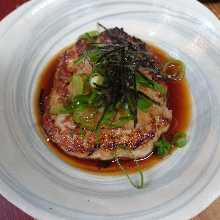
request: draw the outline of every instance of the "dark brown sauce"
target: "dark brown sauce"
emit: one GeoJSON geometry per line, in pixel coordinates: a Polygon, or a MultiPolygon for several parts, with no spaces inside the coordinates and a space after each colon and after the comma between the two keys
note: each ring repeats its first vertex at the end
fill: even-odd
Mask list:
{"type": "MultiPolygon", "coordinates": [[[[63,50],[52,58],[40,76],[37,85],[37,89],[35,95],[34,104],[34,108],[37,128],[40,134],[45,142],[48,146],[51,151],[57,155],[60,159],[64,161],[68,164],[72,166],[80,169],[84,171],[90,172],[101,175],[117,175],[121,174],[121,171],[116,163],[111,161],[103,161],[95,160],[79,159],[75,157],[67,155],[59,148],[55,144],[48,140],[46,135],[44,132],[42,127],[40,97],[49,93],[52,86],[52,80],[54,76],[58,62],[59,56],[64,50],[63,50]]],[[[188,129],[191,119],[191,97],[188,83],[186,79],[180,81],[175,81],[167,83],[168,87],[168,98],[167,102],[168,108],[172,110],[173,114],[173,117],[171,125],[169,129],[165,135],[167,139],[170,139],[176,132],[181,131],[185,131],[188,129]]],[[[159,162],[164,159],[155,156],[153,153],[145,158],[139,160],[140,168],[143,170],[150,168],[159,162]]],[[[169,56],[165,52],[158,48],[154,46],[148,44],[148,48],[152,51],[162,63],[166,62],[169,56]]],[[[136,166],[133,160],[124,160],[120,163],[131,173],[136,172],[136,166]]]]}

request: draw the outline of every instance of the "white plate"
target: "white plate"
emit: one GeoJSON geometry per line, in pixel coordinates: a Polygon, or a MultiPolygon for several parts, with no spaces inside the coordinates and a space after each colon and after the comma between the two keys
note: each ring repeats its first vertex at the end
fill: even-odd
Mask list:
{"type": "Polygon", "coordinates": [[[207,206],[220,195],[220,144],[219,140],[220,128],[220,61],[220,25],[218,19],[204,7],[196,1],[186,0],[102,0],[91,1],[83,0],[79,1],[71,0],[37,0],[24,5],[9,16],[0,24],[0,138],[1,142],[0,151],[0,192],[16,205],[28,213],[40,219],[96,219],[133,219],[137,220],[148,219],[164,219],[171,220],[191,218],[207,206]],[[95,28],[98,21],[109,27],[122,26],[130,33],[152,42],[169,51],[172,56],[179,58],[187,64],[187,77],[190,83],[193,101],[193,117],[190,132],[190,141],[187,147],[174,153],[170,158],[152,169],[144,173],[149,186],[142,190],[135,190],[127,182],[126,177],[101,177],[81,172],[69,166],[52,154],[36,133],[32,105],[32,97],[37,77],[51,56],[65,46],[75,41],[79,34],[95,28]]]}

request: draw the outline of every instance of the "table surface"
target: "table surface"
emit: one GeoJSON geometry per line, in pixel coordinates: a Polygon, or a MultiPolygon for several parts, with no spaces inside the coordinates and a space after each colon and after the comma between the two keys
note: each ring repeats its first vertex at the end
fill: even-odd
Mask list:
{"type": "MultiPolygon", "coordinates": [[[[33,218],[27,215],[23,212],[17,208],[0,195],[0,220],[34,220],[33,218]]],[[[216,220],[220,219],[220,198],[217,200],[205,210],[200,214],[194,218],[192,219],[195,220],[216,220]]],[[[27,1],[28,0],[0,0],[0,20],[2,19],[9,13],[15,9],[20,5],[27,1]]],[[[203,3],[209,8],[220,18],[220,1],[218,0],[201,0],[202,4],[203,3]]]]}

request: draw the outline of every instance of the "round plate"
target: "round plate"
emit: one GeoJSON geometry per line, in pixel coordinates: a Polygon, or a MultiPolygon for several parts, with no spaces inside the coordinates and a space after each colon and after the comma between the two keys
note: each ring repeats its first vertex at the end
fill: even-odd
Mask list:
{"type": "Polygon", "coordinates": [[[219,139],[220,129],[220,119],[219,115],[220,107],[220,62],[220,24],[213,14],[196,1],[186,0],[121,0],[91,1],[83,0],[79,1],[67,0],[36,0],[26,4],[7,17],[0,25],[0,138],[1,142],[0,167],[0,186],[1,193],[18,206],[28,213],[40,219],[87,219],[91,220],[120,219],[133,219],[137,220],[148,219],[188,219],[195,215],[207,206],[220,195],[220,143],[219,139]],[[33,113],[33,97],[37,79],[43,68],[51,57],[62,48],[75,41],[81,33],[96,28],[97,21],[108,27],[123,27],[126,31],[143,39],[152,42],[165,50],[175,57],[184,61],[187,68],[187,78],[189,82],[193,101],[193,114],[191,126],[189,132],[190,140],[188,146],[174,153],[171,157],[144,173],[147,186],[142,190],[133,189],[128,183],[125,177],[105,177],[84,173],[66,164],[51,153],[36,131],[35,119],[33,113]]]}

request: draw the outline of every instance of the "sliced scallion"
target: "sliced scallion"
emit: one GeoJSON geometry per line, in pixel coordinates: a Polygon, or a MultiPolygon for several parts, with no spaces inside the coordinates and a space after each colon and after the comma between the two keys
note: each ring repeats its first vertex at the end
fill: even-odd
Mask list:
{"type": "Polygon", "coordinates": [[[91,107],[86,107],[88,108],[84,108],[84,110],[80,109],[75,109],[75,111],[73,113],[73,119],[76,123],[80,124],[80,127],[85,128],[87,128],[91,130],[95,130],[96,125],[98,120],[97,110],[91,107]]]}
{"type": "Polygon", "coordinates": [[[137,108],[144,112],[147,112],[152,105],[153,105],[153,102],[149,99],[143,96],[140,96],[138,99],[137,106],[139,107],[137,108]]]}
{"type": "Polygon", "coordinates": [[[91,32],[87,32],[81,35],[80,38],[81,38],[85,39],[90,40],[94,38],[98,37],[99,33],[98,31],[89,31],[91,32]]]}
{"type": "Polygon", "coordinates": [[[166,87],[165,87],[158,83],[148,78],[142,74],[140,73],[136,73],[136,80],[137,84],[144,86],[145,86],[152,89],[156,91],[158,91],[163,94],[165,94],[167,91],[166,87]]]}
{"type": "Polygon", "coordinates": [[[71,82],[72,96],[75,97],[75,96],[83,94],[84,87],[84,83],[83,78],[79,75],[73,75],[71,82]]]}
{"type": "Polygon", "coordinates": [[[101,75],[97,73],[93,75],[90,77],[90,86],[94,88],[98,87],[97,86],[97,85],[100,86],[102,85],[104,81],[104,77],[101,75]]]}
{"type": "Polygon", "coordinates": [[[174,137],[172,141],[173,145],[174,143],[176,147],[180,148],[184,147],[187,143],[187,136],[185,132],[179,132],[175,134],[174,137]]]}
{"type": "Polygon", "coordinates": [[[154,151],[157,155],[162,157],[167,155],[170,152],[171,148],[172,145],[167,141],[163,138],[161,138],[156,142],[154,144],[154,151]]]}
{"type": "Polygon", "coordinates": [[[139,175],[140,179],[138,183],[134,182],[125,168],[124,168],[119,159],[117,156],[116,152],[115,154],[115,160],[117,164],[123,173],[127,178],[130,184],[137,189],[141,189],[144,188],[144,177],[143,173],[139,167],[139,165],[135,159],[135,162],[137,167],[137,171],[139,175]]]}
{"type": "Polygon", "coordinates": [[[122,127],[126,124],[131,120],[133,120],[133,117],[131,116],[123,116],[125,117],[121,117],[117,120],[119,121],[116,121],[112,123],[111,123],[110,127],[114,128],[118,128],[122,127]]]}
{"type": "Polygon", "coordinates": [[[175,59],[170,59],[169,61],[165,63],[162,69],[163,78],[164,77],[168,79],[175,80],[182,80],[184,78],[185,74],[185,66],[183,62],[179,60],[175,59]]]}

